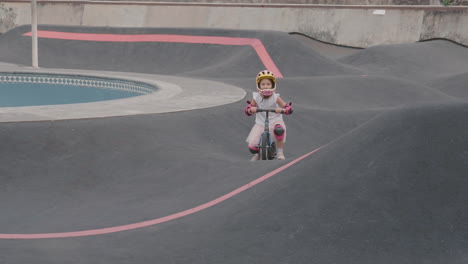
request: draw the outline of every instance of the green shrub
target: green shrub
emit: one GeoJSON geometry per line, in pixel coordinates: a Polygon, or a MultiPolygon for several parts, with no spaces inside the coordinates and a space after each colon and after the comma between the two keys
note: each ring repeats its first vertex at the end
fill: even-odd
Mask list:
{"type": "Polygon", "coordinates": [[[461,4],[462,0],[440,0],[440,1],[444,6],[448,6],[459,5],[461,4]]]}

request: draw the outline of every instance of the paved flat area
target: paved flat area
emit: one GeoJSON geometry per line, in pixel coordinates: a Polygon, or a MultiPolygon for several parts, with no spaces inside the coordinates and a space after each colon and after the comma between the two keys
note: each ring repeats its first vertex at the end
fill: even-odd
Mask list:
{"type": "MultiPolygon", "coordinates": [[[[289,139],[285,146],[286,160],[251,162],[245,139],[255,120],[242,114],[245,103],[255,89],[254,75],[265,66],[261,56],[252,46],[173,42],[121,42],[39,38],[41,70],[82,72],[113,75],[167,82],[184,90],[171,97],[185,107],[202,98],[214,104],[209,107],[194,106],[186,110],[106,117],[0,123],[0,252],[0,263],[24,263],[282,263],[393,264],[397,263],[462,264],[468,261],[467,241],[468,135],[468,49],[446,41],[378,46],[335,57],[326,56],[287,33],[268,31],[238,31],[207,29],[150,28],[146,29],[40,26],[40,30],[83,34],[209,36],[258,39],[285,78],[278,79],[278,91],[285,101],[294,103],[295,114],[285,117],[289,139]],[[235,95],[223,101],[224,86],[210,86],[206,93],[198,84],[224,84],[235,95]]],[[[0,36],[0,68],[30,65],[30,39],[27,27],[19,27],[0,36]]]]}

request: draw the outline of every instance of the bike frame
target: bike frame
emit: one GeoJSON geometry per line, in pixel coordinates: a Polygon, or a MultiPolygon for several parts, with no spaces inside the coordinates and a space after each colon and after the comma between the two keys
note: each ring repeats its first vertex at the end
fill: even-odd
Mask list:
{"type": "MultiPolygon", "coordinates": [[[[264,134],[268,135],[266,136],[268,140],[267,144],[267,148],[270,149],[272,148],[273,141],[272,140],[271,135],[269,131],[269,122],[270,124],[269,117],[269,112],[277,113],[275,109],[257,109],[257,112],[265,112],[266,115],[265,120],[264,130],[261,135],[259,141],[259,145],[261,149],[262,143],[262,139],[264,134]]],[[[273,159],[276,155],[276,153],[275,152],[273,159]]],[[[267,152],[267,156],[268,158],[268,154],[267,152]]],[[[274,151],[276,152],[276,150],[274,151]]]]}

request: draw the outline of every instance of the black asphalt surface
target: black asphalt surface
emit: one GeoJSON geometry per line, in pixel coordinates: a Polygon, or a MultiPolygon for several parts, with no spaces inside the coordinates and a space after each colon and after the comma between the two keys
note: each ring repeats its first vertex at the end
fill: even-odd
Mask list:
{"type": "MultiPolygon", "coordinates": [[[[155,28],[149,29],[40,26],[39,29],[72,32],[129,34],[176,34],[259,38],[285,77],[278,81],[278,91],[284,100],[294,102],[295,114],[284,117],[288,128],[288,140],[285,146],[286,161],[251,162],[245,139],[254,121],[243,114],[244,100],[229,105],[185,112],[93,119],[40,122],[0,123],[0,234],[24,234],[65,232],[104,228],[146,221],[186,210],[215,199],[268,173],[319,147],[318,151],[267,180],[219,204],[194,214],[158,225],[103,235],[68,238],[30,239],[0,239],[0,263],[116,263],[277,263],[394,264],[399,263],[456,264],[468,263],[468,100],[468,49],[448,41],[439,40],[420,43],[378,46],[356,51],[346,56],[332,56],[337,48],[315,50],[314,45],[283,32],[155,28]]],[[[175,75],[214,80],[240,86],[250,93],[254,90],[255,74],[264,68],[252,47],[198,44],[148,43],[112,43],[39,39],[40,66],[46,68],[105,70],[175,75]]],[[[21,36],[29,27],[19,27],[0,36],[0,62],[31,65],[30,38],[21,36]]]]}

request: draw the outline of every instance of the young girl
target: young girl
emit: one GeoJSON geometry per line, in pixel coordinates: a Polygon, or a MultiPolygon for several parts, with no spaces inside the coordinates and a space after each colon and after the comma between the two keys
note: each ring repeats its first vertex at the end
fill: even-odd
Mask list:
{"type": "MultiPolygon", "coordinates": [[[[286,104],[276,92],[276,79],[271,71],[265,70],[258,73],[256,79],[257,92],[254,92],[252,101],[247,101],[248,105],[244,110],[245,114],[250,116],[257,112],[257,108],[264,109],[276,109],[276,113],[269,113],[270,126],[269,129],[271,134],[275,136],[277,143],[277,160],[284,160],[285,158],[283,151],[283,147],[286,140],[286,127],[281,113],[288,115],[292,113],[292,103],[286,104]]],[[[264,112],[256,113],[256,118],[255,123],[250,132],[246,140],[248,144],[250,153],[254,154],[251,160],[253,161],[259,159],[259,148],[258,144],[261,135],[264,130],[265,119],[266,115],[264,112]]]]}

